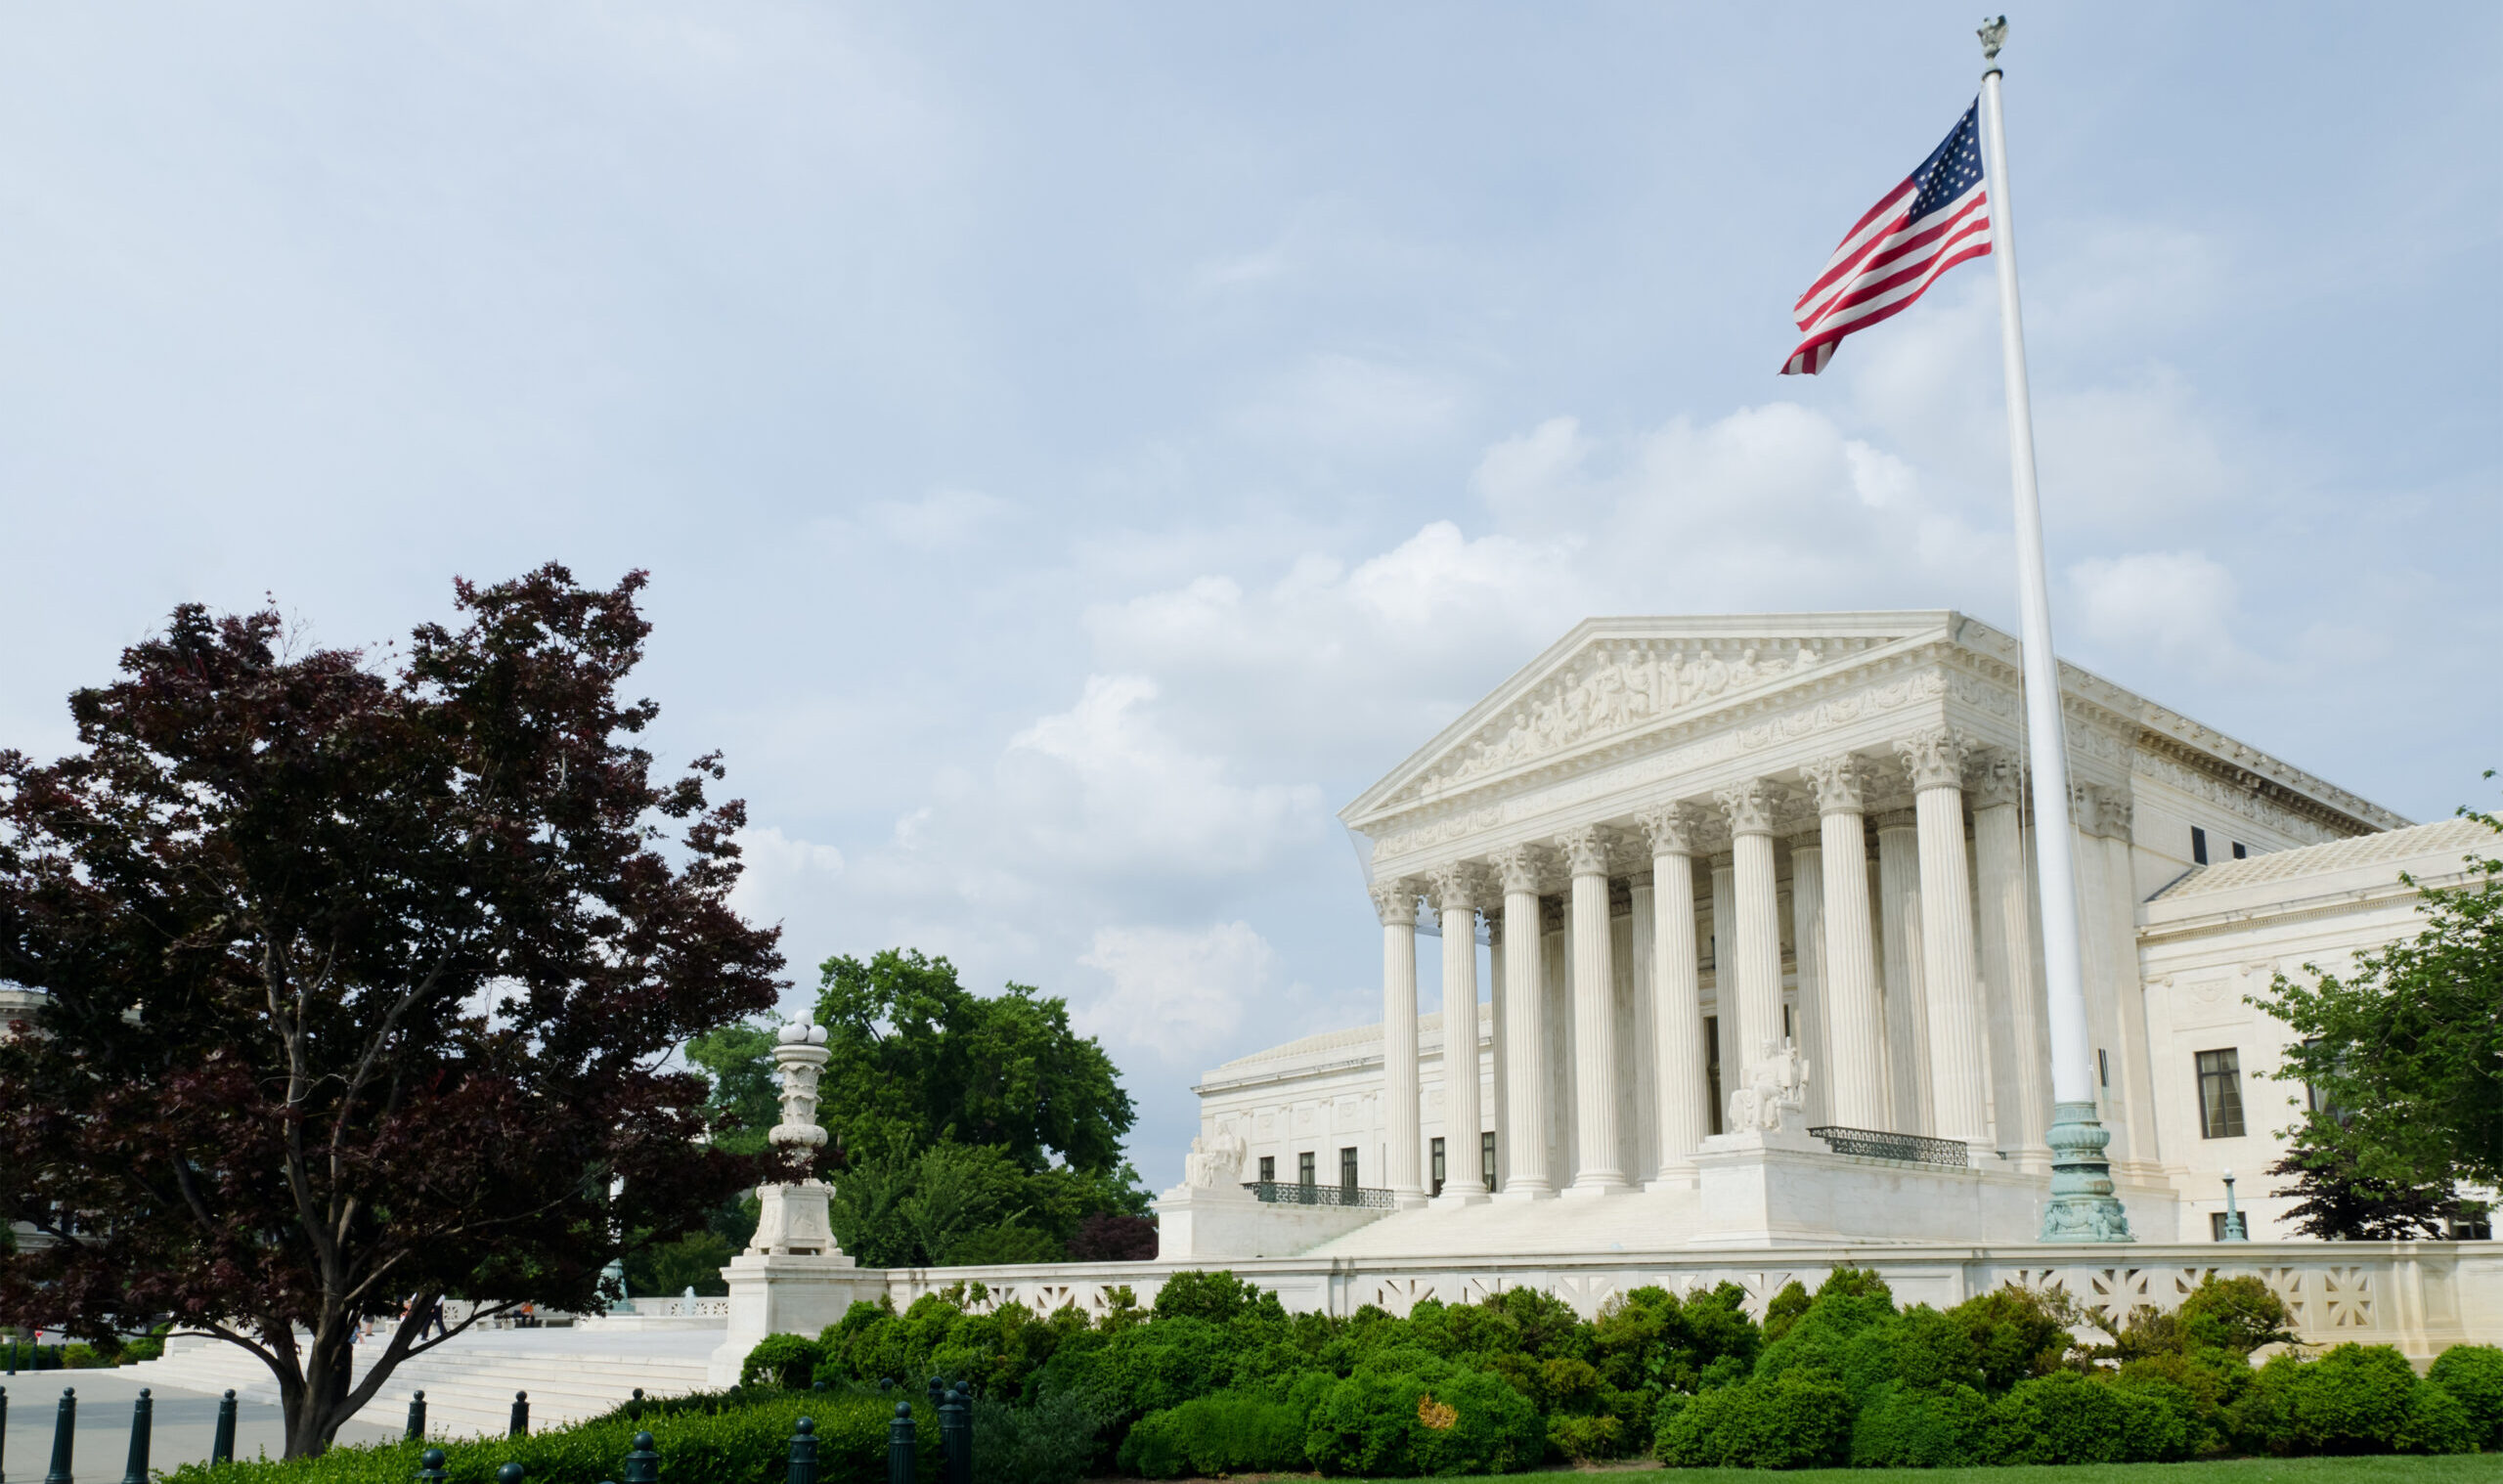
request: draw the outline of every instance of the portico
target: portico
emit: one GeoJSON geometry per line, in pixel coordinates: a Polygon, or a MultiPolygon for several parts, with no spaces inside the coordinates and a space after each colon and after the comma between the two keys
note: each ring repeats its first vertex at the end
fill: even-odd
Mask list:
{"type": "MultiPolygon", "coordinates": [[[[1773,1239],[1856,1215],[1779,1189],[1873,1147],[1858,1135],[1907,1136],[1981,1184],[1931,1187],[1945,1175],[1890,1174],[1904,1219],[1866,1217],[1868,1236],[1919,1237],[1923,1202],[2017,1230],[2036,1218],[2052,1116],[2046,1024],[2016,640],[1962,614],[1916,612],[1594,620],[1581,625],[1341,811],[1371,850],[1369,889],[1384,935],[1379,1090],[1312,1112],[1243,1089],[1223,1105],[1252,1148],[1338,1145],[1336,1164],[1430,1221],[1471,1207],[1690,1193],[1729,1174],[1741,1152],[1773,1239]],[[1440,1013],[1421,1015],[1416,971],[1421,921],[1441,935],[1440,1013]],[[1480,1141],[1492,1134],[1494,1179],[1481,1178],[1480,1141]]],[[[2116,1179],[2144,1201],[2162,1189],[2134,941],[2136,904],[2190,866],[2193,836],[2262,852],[2349,838],[2405,821],[2087,673],[2063,667],[2075,833],[2086,948],[2087,1003],[2116,1179]]],[[[1642,1219],[1688,1224],[1693,1195],[1642,1219]]]]}

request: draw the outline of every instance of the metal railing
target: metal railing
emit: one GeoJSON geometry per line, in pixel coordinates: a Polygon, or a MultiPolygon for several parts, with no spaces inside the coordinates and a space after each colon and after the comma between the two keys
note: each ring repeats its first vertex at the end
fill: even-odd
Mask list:
{"type": "Polygon", "coordinates": [[[1827,1125],[1809,1128],[1808,1132],[1825,1143],[1835,1154],[1864,1157],[1955,1168],[1969,1168],[1969,1147],[1959,1141],[1909,1134],[1827,1125]]]}
{"type": "Polygon", "coordinates": [[[1387,1189],[1268,1181],[1244,1182],[1244,1186],[1257,1200],[1272,1203],[1385,1209],[1395,1208],[1394,1195],[1387,1189]]]}

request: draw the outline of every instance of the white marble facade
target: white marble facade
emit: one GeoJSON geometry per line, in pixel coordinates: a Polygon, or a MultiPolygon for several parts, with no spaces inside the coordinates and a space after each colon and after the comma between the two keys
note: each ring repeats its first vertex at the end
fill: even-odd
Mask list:
{"type": "MultiPolygon", "coordinates": [[[[1767,1181],[1814,1164],[1801,1124],[1926,1135],[1964,1143],[1986,1199],[2021,1200],[2046,1170],[2050,1095],[2016,640],[1960,613],[1935,611],[1588,620],[1341,811],[1372,849],[1371,895],[1383,931],[1383,1024],[1307,1037],[1212,1069],[1200,1085],[1205,1137],[1241,1143],[1244,1179],[1359,1185],[1418,1212],[1384,1225],[1472,1221],[1493,1240],[1501,1217],[1437,1216],[1475,1205],[1596,1200],[1694,1190],[1733,1121],[1732,1093],[1792,1083],[1791,1155],[1755,1166],[1767,1181]],[[1440,982],[1417,984],[1418,926],[1440,929],[1440,982]],[[1474,1077],[1452,1076],[1454,1022],[1472,1025],[1474,1077]],[[1491,1134],[1493,1180],[1475,1179],[1491,1134]],[[1438,1200],[1431,1152],[1445,1151],[1438,1200]]],[[[2288,1091],[2265,1078],[2281,1044],[2274,1022],[2240,1001],[2274,972],[2413,932],[2398,869],[2437,879],[2476,843],[2457,823],[2412,829],[2391,812],[2086,672],[2063,666],[2072,791],[2095,1081],[2117,1178],[2144,1241],[2205,1241],[2232,1167],[2263,1241],[2284,1203],[2263,1196],[2288,1091]],[[2198,1054],[2231,1051],[2241,1122],[2217,1117],[2223,1060],[2198,1054]]],[[[1603,1232],[1611,1221],[1557,1207],[1545,1230],[1603,1232]]]]}

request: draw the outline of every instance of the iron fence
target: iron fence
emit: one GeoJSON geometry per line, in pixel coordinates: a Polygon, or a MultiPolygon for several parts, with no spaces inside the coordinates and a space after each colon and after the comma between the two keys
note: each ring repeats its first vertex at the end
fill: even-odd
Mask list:
{"type": "Polygon", "coordinates": [[[1298,1182],[1254,1181],[1243,1183],[1258,1201],[1270,1203],[1388,1209],[1395,1208],[1395,1200],[1390,1190],[1338,1185],[1306,1184],[1298,1182]]]}
{"type": "Polygon", "coordinates": [[[1969,1148],[1959,1141],[1909,1134],[1827,1125],[1810,1128],[1808,1132],[1825,1143],[1836,1154],[1864,1157],[1956,1168],[1969,1168],[1969,1148]]]}

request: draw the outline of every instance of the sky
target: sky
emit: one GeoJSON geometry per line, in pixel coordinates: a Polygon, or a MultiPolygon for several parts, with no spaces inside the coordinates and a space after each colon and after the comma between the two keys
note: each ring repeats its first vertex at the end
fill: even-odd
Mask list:
{"type": "MultiPolygon", "coordinates": [[[[741,906],[783,927],[800,1006],[824,957],[907,944],[951,959],[974,988],[1037,984],[1111,1051],[1141,1110],[1132,1152],[1151,1186],[1177,1179],[1204,1068],[1295,1035],[1379,1017],[1379,931],[1337,810],[1582,617],[1949,606],[2017,629],[1995,283],[1989,260],[1955,269],[1913,311],[1845,343],[1822,377],[1781,377],[1793,303],[1845,229],[1937,146],[1978,87],[1969,6],[1331,5],[324,4],[11,7],[0,21],[0,744],[50,757],[72,742],[63,701],[183,602],[283,609],[312,642],[374,647],[449,611],[450,586],[562,560],[587,583],[647,568],[656,747],[669,764],[720,748],[751,814],[741,906]]],[[[2503,764],[2503,9],[2096,4],[2019,10],[2002,62],[2055,621],[2066,657],[2417,820],[2493,798],[2480,771],[2503,764]]]]}

